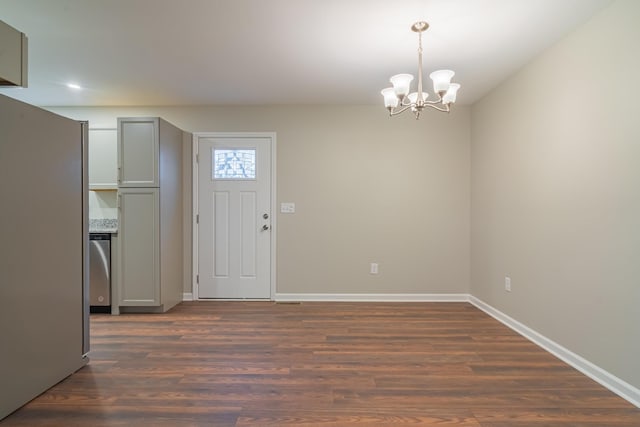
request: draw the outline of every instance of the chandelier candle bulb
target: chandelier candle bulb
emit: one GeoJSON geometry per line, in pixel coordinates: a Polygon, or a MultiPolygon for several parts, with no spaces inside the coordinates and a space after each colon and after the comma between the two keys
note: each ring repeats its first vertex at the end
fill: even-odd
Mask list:
{"type": "MultiPolygon", "coordinates": [[[[418,102],[418,92],[413,92],[408,95],[409,102],[412,104],[417,104],[418,102]]],[[[428,97],[428,93],[424,92],[422,92],[422,99],[419,101],[423,102],[426,101],[428,97]]]]}
{"type": "Polygon", "coordinates": [[[391,77],[390,80],[392,84],[396,94],[398,98],[399,98],[401,102],[403,98],[409,94],[410,89],[410,85],[413,79],[413,76],[409,74],[399,74],[391,77]]]}
{"type": "Polygon", "coordinates": [[[449,87],[443,98],[443,103],[448,105],[455,102],[458,89],[460,88],[460,85],[455,83],[451,83],[449,87]]]}
{"type": "Polygon", "coordinates": [[[409,109],[413,112],[417,120],[423,110],[428,107],[444,112],[449,112],[452,104],[456,101],[457,92],[460,88],[459,84],[450,82],[455,74],[452,70],[440,70],[432,72],[430,76],[433,81],[434,91],[438,99],[431,101],[427,101],[429,94],[423,91],[422,54],[422,33],[429,28],[429,24],[423,21],[418,21],[410,28],[418,34],[418,71],[417,92],[411,92],[411,83],[414,77],[410,74],[396,74],[389,79],[394,87],[381,90],[384,100],[384,104],[391,117],[397,115],[409,109]]]}
{"type": "Polygon", "coordinates": [[[394,89],[395,88],[386,88],[381,91],[381,93],[384,97],[385,107],[389,109],[392,109],[397,107],[399,103],[399,100],[394,89]]]}
{"type": "Polygon", "coordinates": [[[438,94],[447,92],[451,83],[451,79],[452,79],[455,73],[450,70],[439,70],[431,73],[429,77],[433,80],[434,90],[438,94]]]}

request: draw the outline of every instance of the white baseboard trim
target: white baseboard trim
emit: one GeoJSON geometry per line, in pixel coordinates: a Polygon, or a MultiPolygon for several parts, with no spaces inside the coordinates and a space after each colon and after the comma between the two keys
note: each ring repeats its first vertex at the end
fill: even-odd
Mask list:
{"type": "Polygon", "coordinates": [[[316,302],[326,301],[343,302],[469,302],[469,294],[374,294],[341,294],[319,293],[276,293],[274,297],[275,301],[316,302]]]}
{"type": "Polygon", "coordinates": [[[192,301],[194,300],[193,295],[193,293],[189,293],[185,292],[184,294],[183,292],[183,301],[192,301]]]}
{"type": "Polygon", "coordinates": [[[477,298],[473,296],[469,296],[469,302],[486,313],[565,362],[619,396],[640,408],[640,390],[594,364],[573,352],[505,314],[477,298]]]}

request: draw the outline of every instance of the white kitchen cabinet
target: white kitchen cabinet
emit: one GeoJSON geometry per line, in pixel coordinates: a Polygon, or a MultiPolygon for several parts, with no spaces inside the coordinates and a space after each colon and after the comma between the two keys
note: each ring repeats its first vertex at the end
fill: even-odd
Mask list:
{"type": "Polygon", "coordinates": [[[160,118],[119,118],[118,123],[118,151],[119,187],[159,187],[159,165],[160,137],[159,132],[160,118]]]}
{"type": "Polygon", "coordinates": [[[10,86],[27,87],[28,65],[28,41],[26,35],[0,20],[0,86],[10,86]]]}
{"type": "Polygon", "coordinates": [[[99,129],[89,129],[89,150],[88,148],[89,164],[89,190],[116,190],[118,185],[117,180],[117,174],[118,168],[117,163],[117,129],[113,128],[107,129],[99,129]]]}
{"type": "Polygon", "coordinates": [[[118,262],[120,278],[120,287],[119,291],[120,305],[147,306],[159,306],[161,302],[160,286],[159,243],[160,226],[159,221],[159,188],[124,188],[119,190],[119,210],[120,208],[118,262]]]}
{"type": "Polygon", "coordinates": [[[164,312],[182,301],[183,286],[182,241],[182,131],[164,120],[157,118],[118,118],[118,137],[120,173],[120,184],[118,190],[119,226],[117,244],[117,297],[120,311],[135,311],[164,312]]]}

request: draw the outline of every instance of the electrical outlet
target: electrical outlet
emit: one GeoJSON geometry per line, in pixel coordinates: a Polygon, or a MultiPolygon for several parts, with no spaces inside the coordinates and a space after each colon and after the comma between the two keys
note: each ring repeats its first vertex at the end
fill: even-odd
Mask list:
{"type": "Polygon", "coordinates": [[[507,276],[505,276],[505,291],[510,292],[511,292],[511,278],[507,276]]]}
{"type": "Polygon", "coordinates": [[[376,263],[371,263],[370,266],[370,274],[378,274],[378,264],[376,263]]]}

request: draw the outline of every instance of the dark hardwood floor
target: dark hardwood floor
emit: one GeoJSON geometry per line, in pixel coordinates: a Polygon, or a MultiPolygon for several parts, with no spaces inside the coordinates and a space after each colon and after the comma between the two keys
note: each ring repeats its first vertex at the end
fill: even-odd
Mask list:
{"type": "Polygon", "coordinates": [[[570,367],[467,303],[324,303],[276,304],[269,302],[189,302],[161,315],[93,315],[91,319],[92,350],[90,364],[0,422],[1,426],[328,426],[459,426],[480,427],[567,426],[640,426],[640,410],[570,367]]]}

